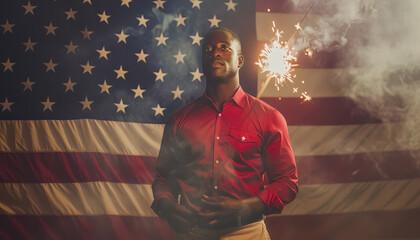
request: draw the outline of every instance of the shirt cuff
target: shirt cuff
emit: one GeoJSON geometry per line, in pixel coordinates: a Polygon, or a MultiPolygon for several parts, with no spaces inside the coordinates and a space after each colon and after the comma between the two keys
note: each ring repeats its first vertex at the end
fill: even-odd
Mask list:
{"type": "Polygon", "coordinates": [[[257,196],[259,196],[265,204],[265,208],[264,215],[269,215],[275,213],[281,213],[284,207],[284,205],[283,203],[276,194],[270,192],[270,190],[266,188],[268,188],[270,187],[268,185],[265,189],[258,193],[257,192],[257,196]]]}
{"type": "Polygon", "coordinates": [[[158,203],[160,199],[165,198],[166,198],[170,200],[175,202],[176,201],[174,197],[171,193],[167,192],[163,192],[156,197],[152,203],[151,208],[160,218],[162,214],[159,209],[158,203]]]}

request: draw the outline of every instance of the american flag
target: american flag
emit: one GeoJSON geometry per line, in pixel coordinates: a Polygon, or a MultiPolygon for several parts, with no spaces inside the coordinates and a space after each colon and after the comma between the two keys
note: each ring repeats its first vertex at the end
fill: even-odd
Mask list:
{"type": "MultiPolygon", "coordinates": [[[[265,79],[255,64],[262,45],[271,38],[272,21],[289,33],[306,9],[294,9],[291,1],[257,0],[122,0],[104,1],[94,0],[60,1],[3,0],[0,4],[0,209],[0,238],[5,239],[173,239],[173,231],[153,213],[150,207],[152,196],[150,185],[155,175],[154,167],[166,119],[177,109],[203,94],[206,82],[201,69],[201,39],[212,26],[224,26],[238,32],[242,42],[245,65],[241,72],[241,84],[246,91],[255,95],[265,79]]],[[[278,109],[287,119],[298,167],[301,188],[298,198],[288,206],[282,214],[269,216],[266,220],[272,239],[322,239],[411,238],[420,237],[417,224],[420,220],[419,177],[418,160],[414,158],[411,150],[384,142],[384,124],[341,93],[344,87],[334,83],[339,78],[351,77],[336,63],[340,52],[315,52],[311,58],[302,56],[297,71],[297,82],[305,79],[305,86],[313,95],[313,102],[303,105],[298,95],[269,88],[263,94],[262,99],[278,109]]]]}

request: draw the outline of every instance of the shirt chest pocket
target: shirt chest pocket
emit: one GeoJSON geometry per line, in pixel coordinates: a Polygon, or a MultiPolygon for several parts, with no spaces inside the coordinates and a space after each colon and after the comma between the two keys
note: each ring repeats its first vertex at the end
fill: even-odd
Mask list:
{"type": "Polygon", "coordinates": [[[249,155],[250,154],[252,155],[257,154],[260,152],[261,144],[261,140],[258,134],[246,130],[234,128],[230,128],[229,131],[228,137],[229,145],[236,153],[249,155]]]}

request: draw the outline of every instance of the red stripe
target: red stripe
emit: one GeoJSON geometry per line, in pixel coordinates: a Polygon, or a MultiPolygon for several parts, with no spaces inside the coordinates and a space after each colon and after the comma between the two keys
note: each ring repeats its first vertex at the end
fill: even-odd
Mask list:
{"type": "MultiPolygon", "coordinates": [[[[302,99],[298,98],[284,98],[265,97],[260,98],[281,112],[287,121],[289,125],[341,125],[356,124],[377,123],[381,123],[380,120],[358,106],[355,102],[348,98],[342,97],[320,98],[314,98],[309,102],[303,103],[302,99]]],[[[397,121],[398,119],[393,120],[397,121]]]]}
{"type": "MultiPolygon", "coordinates": [[[[0,153],[0,181],[14,183],[32,183],[45,182],[49,183],[62,182],[80,182],[101,181],[146,184],[150,184],[154,181],[156,157],[129,156],[94,153],[0,153]]],[[[325,184],[393,180],[410,179],[420,177],[420,166],[418,158],[420,151],[399,151],[395,152],[387,152],[345,155],[296,157],[300,184],[325,184]]]]}
{"type": "Polygon", "coordinates": [[[156,162],[156,157],[151,157],[129,156],[98,153],[68,153],[51,152],[47,153],[0,153],[0,180],[3,182],[20,182],[24,183],[45,182],[79,182],[102,181],[130,183],[149,184],[153,182],[155,175],[154,169],[156,162]]]}
{"type": "Polygon", "coordinates": [[[335,156],[319,156],[297,157],[296,160],[300,184],[321,184],[344,183],[358,182],[377,181],[396,180],[420,178],[420,161],[418,157],[420,154],[420,150],[415,151],[406,151],[386,152],[358,154],[335,156]]]}
{"type": "Polygon", "coordinates": [[[0,216],[0,238],[5,240],[26,239],[58,239],[63,240],[67,239],[71,240],[80,239],[98,239],[105,240],[109,239],[140,240],[167,240],[174,239],[174,233],[165,222],[156,217],[142,217],[120,216],[11,216],[0,216]]]}
{"type": "Polygon", "coordinates": [[[266,221],[267,227],[273,240],[279,239],[284,240],[299,240],[303,239],[320,240],[330,239],[337,240],[374,239],[401,239],[405,238],[416,239],[420,239],[420,230],[419,226],[420,218],[420,209],[415,210],[380,212],[367,212],[342,214],[320,215],[284,216],[267,217],[266,221]]]}

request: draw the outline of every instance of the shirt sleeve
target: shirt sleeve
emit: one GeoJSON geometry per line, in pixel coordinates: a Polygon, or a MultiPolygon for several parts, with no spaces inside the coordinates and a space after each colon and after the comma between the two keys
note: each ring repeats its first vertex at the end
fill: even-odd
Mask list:
{"type": "Polygon", "coordinates": [[[286,204],[294,200],[298,192],[298,178],[295,160],[288,132],[287,128],[287,124],[283,116],[278,111],[274,110],[270,113],[264,132],[264,143],[263,147],[262,158],[266,171],[268,177],[269,183],[264,189],[257,194],[266,205],[266,210],[264,214],[267,215],[274,213],[280,213],[286,204]]]}
{"type": "Polygon", "coordinates": [[[156,213],[159,215],[158,203],[159,199],[163,198],[167,198],[173,201],[176,201],[175,195],[176,197],[178,194],[170,184],[168,180],[169,175],[174,161],[171,161],[174,155],[173,142],[173,121],[170,119],[165,126],[164,132],[158,157],[156,167],[157,174],[153,183],[152,184],[152,188],[154,200],[151,207],[154,211],[156,213]]]}

